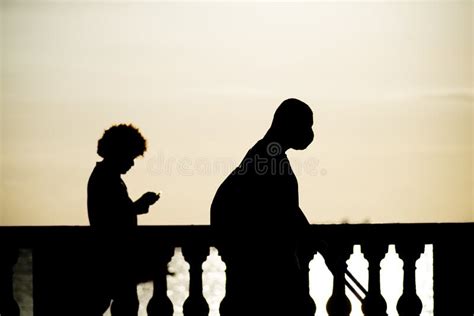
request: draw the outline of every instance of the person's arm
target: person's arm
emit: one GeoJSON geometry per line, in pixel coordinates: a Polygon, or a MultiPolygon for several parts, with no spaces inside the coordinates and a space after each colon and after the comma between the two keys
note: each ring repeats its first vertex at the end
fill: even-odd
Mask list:
{"type": "Polygon", "coordinates": [[[137,200],[138,201],[133,202],[133,206],[134,210],[137,215],[144,214],[148,213],[149,209],[149,207],[158,201],[160,197],[159,195],[153,192],[148,192],[144,194],[137,200]]]}

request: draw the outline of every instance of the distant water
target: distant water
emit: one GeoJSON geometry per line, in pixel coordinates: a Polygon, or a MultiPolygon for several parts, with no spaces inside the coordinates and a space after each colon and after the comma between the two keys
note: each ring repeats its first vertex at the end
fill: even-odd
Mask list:
{"type": "MultiPolygon", "coordinates": [[[[216,249],[211,248],[209,257],[203,265],[203,293],[210,307],[209,316],[219,316],[218,308],[225,294],[225,264],[221,261],[216,249]]],[[[382,284],[381,288],[388,305],[387,311],[389,316],[397,316],[396,303],[402,292],[403,274],[402,263],[395,251],[394,246],[390,246],[389,251],[382,263],[381,280],[382,284]]],[[[182,306],[189,293],[189,264],[185,261],[180,248],[176,248],[174,256],[168,266],[169,271],[175,274],[167,276],[168,288],[167,293],[174,305],[174,316],[183,316],[182,306]]],[[[32,283],[32,255],[30,250],[22,248],[15,270],[15,278],[14,285],[16,298],[21,308],[21,316],[33,316],[32,283]]],[[[326,266],[322,257],[318,254],[310,264],[310,292],[317,305],[316,316],[328,316],[325,307],[327,301],[331,295],[332,287],[332,276],[326,266]]],[[[417,263],[417,292],[423,303],[422,316],[433,316],[433,250],[431,245],[425,245],[425,252],[417,263]]],[[[367,288],[368,281],[367,262],[363,257],[358,246],[354,246],[354,253],[348,261],[350,272],[367,288]]],[[[146,306],[153,293],[153,284],[151,282],[138,285],[137,290],[140,301],[139,316],[146,316],[146,306]]],[[[348,289],[347,292],[352,304],[352,311],[351,316],[363,316],[360,302],[348,289]]],[[[103,315],[110,316],[110,312],[108,311],[103,315]]]]}
{"type": "Polygon", "coordinates": [[[33,300],[32,296],[33,290],[32,263],[32,254],[31,250],[27,249],[20,249],[19,258],[14,270],[14,293],[16,300],[20,307],[21,311],[21,316],[33,316],[33,300]]]}

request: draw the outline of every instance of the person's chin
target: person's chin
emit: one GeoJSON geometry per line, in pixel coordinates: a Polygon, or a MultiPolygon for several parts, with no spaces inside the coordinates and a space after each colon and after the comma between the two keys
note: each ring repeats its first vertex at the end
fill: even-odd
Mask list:
{"type": "Polygon", "coordinates": [[[308,143],[302,144],[298,144],[292,147],[295,150],[304,150],[312,143],[310,142],[308,143]]]}

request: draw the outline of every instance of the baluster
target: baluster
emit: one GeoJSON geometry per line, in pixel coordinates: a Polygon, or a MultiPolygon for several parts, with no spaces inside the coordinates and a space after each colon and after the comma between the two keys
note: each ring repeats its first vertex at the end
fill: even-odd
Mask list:
{"type": "Polygon", "coordinates": [[[404,271],[403,292],[397,304],[397,310],[400,316],[419,316],[422,310],[422,303],[416,292],[416,278],[415,280],[416,263],[424,249],[424,244],[414,243],[404,243],[402,244],[397,244],[396,249],[400,257],[404,263],[403,267],[404,271]]]}
{"type": "Polygon", "coordinates": [[[314,253],[315,252],[310,249],[304,249],[299,253],[300,267],[304,276],[303,280],[305,284],[304,283],[306,290],[305,295],[307,295],[305,299],[306,300],[307,308],[306,308],[311,315],[314,315],[316,311],[316,305],[310,294],[309,273],[309,269],[310,271],[309,265],[310,261],[314,258],[314,253]]]}
{"type": "Polygon", "coordinates": [[[347,268],[347,261],[351,255],[353,246],[351,245],[331,244],[325,256],[326,262],[333,275],[333,293],[327,303],[328,316],[349,316],[352,308],[349,300],[345,293],[345,272],[347,268]]]}
{"type": "Polygon", "coordinates": [[[209,313],[209,307],[203,294],[202,273],[202,265],[206,259],[209,253],[209,247],[199,247],[191,245],[183,248],[183,255],[190,265],[190,276],[189,295],[183,306],[183,311],[185,316],[207,316],[209,313]]]}
{"type": "Polygon", "coordinates": [[[162,248],[159,252],[158,256],[156,259],[156,266],[153,271],[153,281],[154,285],[153,290],[153,295],[149,302],[147,308],[147,312],[149,316],[172,316],[174,311],[172,302],[167,295],[167,280],[168,268],[167,266],[172,257],[174,253],[174,247],[170,247],[162,248]]]}
{"type": "Polygon", "coordinates": [[[20,316],[20,311],[19,307],[15,299],[13,293],[13,268],[16,263],[18,259],[19,254],[18,249],[10,248],[2,248],[0,254],[2,258],[0,260],[0,315],[5,316],[20,316]]]}
{"type": "Polygon", "coordinates": [[[388,245],[377,243],[369,243],[361,245],[361,249],[369,263],[369,278],[368,293],[365,298],[362,305],[362,310],[366,316],[376,316],[387,315],[387,305],[385,300],[381,294],[380,281],[380,263],[385,256],[388,250],[388,245]]]}
{"type": "Polygon", "coordinates": [[[229,275],[232,274],[232,270],[229,264],[230,261],[225,251],[221,249],[218,250],[222,259],[226,266],[225,273],[226,277],[225,288],[225,295],[221,303],[219,308],[219,312],[221,316],[225,316],[232,315],[233,310],[232,309],[233,304],[235,304],[234,300],[236,295],[233,295],[233,287],[231,283],[229,283],[229,275]]]}

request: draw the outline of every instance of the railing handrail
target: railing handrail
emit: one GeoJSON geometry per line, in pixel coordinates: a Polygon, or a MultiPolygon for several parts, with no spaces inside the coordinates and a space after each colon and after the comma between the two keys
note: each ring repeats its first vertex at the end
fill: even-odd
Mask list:
{"type": "MultiPolygon", "coordinates": [[[[474,230],[474,222],[450,223],[389,223],[359,224],[313,224],[311,228],[315,234],[311,234],[315,243],[321,239],[328,239],[338,242],[349,242],[353,244],[361,244],[368,240],[376,240],[391,244],[411,242],[415,235],[417,241],[426,244],[431,244],[443,241],[448,241],[464,237],[469,237],[474,230]]],[[[22,247],[31,247],[53,243],[61,243],[65,240],[81,242],[90,237],[91,231],[90,226],[0,226],[0,241],[6,241],[10,244],[22,247]],[[61,240],[56,239],[61,235],[61,240]]],[[[209,225],[145,225],[137,227],[140,235],[154,239],[159,238],[166,240],[173,240],[173,244],[177,245],[186,243],[190,241],[197,242],[205,242],[212,246],[214,243],[209,225]]]]}

